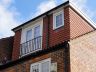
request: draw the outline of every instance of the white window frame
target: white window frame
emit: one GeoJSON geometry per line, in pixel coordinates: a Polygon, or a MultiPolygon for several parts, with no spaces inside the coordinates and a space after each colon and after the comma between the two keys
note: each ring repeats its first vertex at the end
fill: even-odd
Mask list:
{"type": "Polygon", "coordinates": [[[43,19],[41,19],[35,22],[31,22],[30,25],[27,25],[23,27],[22,28],[21,41],[20,45],[21,44],[26,42],[26,32],[31,29],[32,29],[32,35],[33,37],[31,38],[34,38],[34,34],[33,31],[34,33],[33,29],[34,31],[33,27],[34,28],[39,25],[40,25],[40,33],[42,37],[43,33],[43,19]]]}
{"type": "MultiPolygon", "coordinates": [[[[34,31],[35,27],[40,26],[40,36],[42,36],[42,25],[38,24],[34,25],[30,30],[30,28],[25,31],[25,42],[27,42],[26,38],[27,34],[27,31],[32,30],[32,39],[34,39],[34,31]]],[[[42,50],[42,37],[41,39],[41,48],[33,51],[29,53],[22,55],[21,57],[29,54],[37,51],[42,50]]],[[[29,50],[28,48],[27,50],[29,50]]]]}
{"type": "Polygon", "coordinates": [[[53,30],[54,30],[63,26],[64,26],[64,10],[60,10],[62,11],[59,11],[55,13],[53,13],[53,30]],[[62,15],[62,24],[57,27],[56,26],[56,16],[60,15],[61,13],[62,15]]]}
{"type": "Polygon", "coordinates": [[[40,71],[39,72],[43,71],[40,69],[42,69],[41,65],[43,64],[41,63],[48,62],[49,62],[49,72],[51,71],[51,58],[49,58],[44,60],[31,64],[30,67],[30,72],[32,72],[32,67],[39,64],[39,69],[40,71]]]}
{"type": "MultiPolygon", "coordinates": [[[[20,45],[21,44],[22,44],[26,42],[26,35],[28,30],[32,30],[32,39],[34,39],[34,31],[35,27],[39,26],[40,24],[40,36],[43,36],[43,19],[42,19],[38,21],[29,25],[22,28],[21,41],[20,45]]],[[[41,48],[33,51],[29,53],[25,54],[22,54],[20,57],[20,58],[31,53],[33,53],[39,50],[42,50],[42,37],[41,40],[41,48]]],[[[21,51],[20,50],[20,52],[21,52],[21,51]]]]}
{"type": "MultiPolygon", "coordinates": [[[[26,30],[26,35],[25,35],[25,38],[26,38],[26,35],[27,35],[27,31],[32,30],[32,39],[34,39],[34,29],[35,29],[35,27],[37,27],[40,26],[40,36],[42,36],[42,28],[40,24],[35,25],[31,29],[26,30]]],[[[26,40],[26,39],[25,39],[26,40]]],[[[25,41],[26,42],[26,41],[25,41]]]]}

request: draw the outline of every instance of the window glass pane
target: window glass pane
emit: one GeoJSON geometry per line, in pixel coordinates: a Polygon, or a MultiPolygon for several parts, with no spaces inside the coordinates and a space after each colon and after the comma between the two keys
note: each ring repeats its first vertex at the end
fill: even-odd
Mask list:
{"type": "Polygon", "coordinates": [[[36,27],[35,26],[34,33],[34,38],[41,36],[40,35],[40,25],[36,27]]]}
{"type": "Polygon", "coordinates": [[[32,39],[32,30],[28,30],[27,33],[26,37],[26,41],[28,41],[32,39]]]}
{"type": "Polygon", "coordinates": [[[42,63],[41,68],[42,66],[42,71],[40,72],[49,72],[49,61],[42,63]]]}
{"type": "Polygon", "coordinates": [[[34,50],[40,49],[39,48],[40,40],[39,35],[40,37],[40,25],[34,28],[34,39],[35,37],[34,42],[34,50]],[[38,37],[38,38],[37,39],[37,37],[38,37]]]}
{"type": "Polygon", "coordinates": [[[56,16],[56,27],[60,26],[64,23],[62,23],[63,19],[62,18],[62,14],[60,14],[56,16]]]}

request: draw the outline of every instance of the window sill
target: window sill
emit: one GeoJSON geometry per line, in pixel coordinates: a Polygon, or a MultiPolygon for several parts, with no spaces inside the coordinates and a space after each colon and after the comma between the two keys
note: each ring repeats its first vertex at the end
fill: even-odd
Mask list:
{"type": "Polygon", "coordinates": [[[56,30],[61,28],[64,27],[64,23],[63,25],[56,27],[53,28],[53,30],[56,30]]]}

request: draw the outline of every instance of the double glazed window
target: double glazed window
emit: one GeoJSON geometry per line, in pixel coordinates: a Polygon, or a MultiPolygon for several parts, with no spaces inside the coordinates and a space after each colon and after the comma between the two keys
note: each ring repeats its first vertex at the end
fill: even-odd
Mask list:
{"type": "Polygon", "coordinates": [[[43,60],[43,61],[32,64],[31,63],[31,67],[30,72],[50,72],[50,62],[51,64],[50,59],[45,59],[47,60],[43,60]]]}
{"type": "Polygon", "coordinates": [[[26,41],[27,41],[31,40],[40,36],[40,25],[35,27],[34,28],[27,31],[26,34],[26,41]]]}
{"type": "Polygon", "coordinates": [[[41,43],[42,45],[41,41],[42,43],[41,39],[42,41],[41,35],[42,37],[41,32],[41,27],[42,26],[38,25],[36,26],[35,26],[27,30],[26,29],[25,39],[25,43],[21,44],[21,56],[27,54],[31,52],[36,51],[41,49],[41,43]]]}
{"type": "Polygon", "coordinates": [[[62,11],[58,12],[53,14],[53,29],[56,29],[64,25],[64,12],[62,11]]]}

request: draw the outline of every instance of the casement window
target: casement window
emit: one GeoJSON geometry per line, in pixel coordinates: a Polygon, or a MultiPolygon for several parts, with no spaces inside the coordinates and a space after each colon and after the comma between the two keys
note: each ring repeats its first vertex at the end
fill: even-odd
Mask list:
{"type": "Polygon", "coordinates": [[[41,36],[40,35],[40,24],[38,27],[37,25],[34,29],[34,38],[41,36]]]}
{"type": "Polygon", "coordinates": [[[25,42],[21,44],[21,49],[20,50],[21,56],[28,54],[31,52],[31,53],[35,51],[43,49],[42,48],[42,44],[41,46],[42,42],[42,31],[41,33],[42,29],[41,30],[42,26],[40,25],[36,25],[31,28],[25,30],[25,38],[24,36],[25,42]]]}
{"type": "Polygon", "coordinates": [[[31,72],[50,72],[51,59],[49,58],[50,59],[43,60],[39,62],[37,62],[33,64],[31,64],[30,71],[31,72]]]}
{"type": "Polygon", "coordinates": [[[39,38],[40,36],[40,25],[34,28],[34,47],[35,49],[33,50],[38,50],[36,49],[40,48],[41,39],[39,38]]]}
{"type": "Polygon", "coordinates": [[[64,25],[64,11],[63,10],[58,12],[57,12],[53,14],[53,29],[56,29],[64,25]]]}

